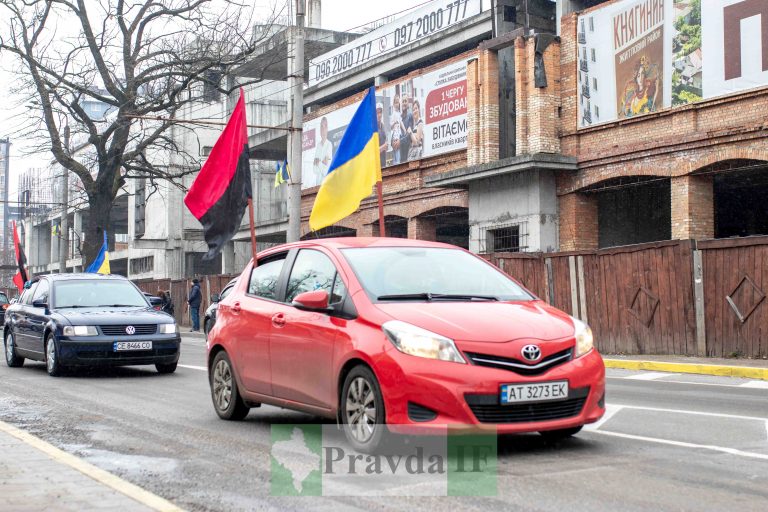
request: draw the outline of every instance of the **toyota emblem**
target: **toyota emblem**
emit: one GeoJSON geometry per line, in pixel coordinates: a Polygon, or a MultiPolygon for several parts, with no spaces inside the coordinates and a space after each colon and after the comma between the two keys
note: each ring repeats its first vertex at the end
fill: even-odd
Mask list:
{"type": "Polygon", "coordinates": [[[130,325],[125,328],[125,330],[126,334],[130,335],[134,335],[136,331],[135,327],[130,325]]]}
{"type": "Polygon", "coordinates": [[[541,358],[541,349],[536,345],[530,344],[523,347],[521,351],[522,357],[528,361],[534,362],[541,358]]]}

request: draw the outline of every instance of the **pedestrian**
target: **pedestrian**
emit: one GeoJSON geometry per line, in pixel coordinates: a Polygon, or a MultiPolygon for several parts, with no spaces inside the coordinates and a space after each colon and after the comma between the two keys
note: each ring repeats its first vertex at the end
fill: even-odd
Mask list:
{"type": "Polygon", "coordinates": [[[193,283],[190,290],[187,301],[190,310],[190,314],[192,322],[192,327],[191,332],[200,332],[199,310],[202,300],[202,296],[198,279],[194,278],[192,282],[193,283]]]}
{"type": "Polygon", "coordinates": [[[171,297],[170,290],[166,291],[158,290],[158,296],[162,299],[161,310],[167,313],[172,316],[174,315],[174,309],[171,297]]]}

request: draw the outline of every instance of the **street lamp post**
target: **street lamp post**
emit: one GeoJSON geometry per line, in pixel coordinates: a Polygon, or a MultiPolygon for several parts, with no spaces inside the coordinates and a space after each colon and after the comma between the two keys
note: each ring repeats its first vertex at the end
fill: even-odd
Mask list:
{"type": "MultiPolygon", "coordinates": [[[[66,262],[68,254],[68,202],[69,198],[68,189],[69,182],[68,177],[68,169],[62,165],[61,191],[62,189],[62,211],[59,229],[59,273],[66,273],[66,262]]],[[[70,129],[68,123],[64,127],[64,150],[68,156],[70,153],[70,129]]]]}

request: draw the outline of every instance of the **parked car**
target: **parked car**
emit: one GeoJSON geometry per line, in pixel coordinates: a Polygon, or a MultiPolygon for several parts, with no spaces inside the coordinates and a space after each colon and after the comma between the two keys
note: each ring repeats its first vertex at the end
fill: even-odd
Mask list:
{"type": "Polygon", "coordinates": [[[67,367],[107,365],[155,365],[159,373],[171,373],[176,370],[180,348],[180,336],[173,318],[152,308],[144,295],[133,283],[121,276],[90,274],[55,274],[36,277],[29,283],[18,301],[7,309],[4,330],[4,349],[7,365],[13,367],[21,367],[26,358],[46,362],[47,372],[53,376],[60,375],[67,367]]]}
{"type": "Polygon", "coordinates": [[[4,324],[5,318],[5,313],[8,307],[10,306],[10,302],[6,294],[0,291],[0,325],[4,324]]]}
{"type": "Polygon", "coordinates": [[[149,302],[153,309],[158,311],[162,311],[163,299],[146,292],[142,292],[149,302]]]}
{"type": "Polygon", "coordinates": [[[219,302],[225,298],[232,290],[237,281],[237,277],[225,285],[220,294],[212,294],[210,298],[211,303],[204,313],[204,332],[207,338],[216,321],[216,316],[219,302]]]}
{"type": "Polygon", "coordinates": [[[381,442],[384,430],[431,433],[436,425],[459,425],[468,430],[494,428],[498,433],[539,432],[548,437],[569,437],[604,414],[605,369],[588,326],[540,300],[496,267],[463,249],[440,243],[388,238],[342,238],[304,241],[272,248],[260,254],[258,266],[248,265],[230,294],[221,302],[208,344],[209,381],[214,408],[221,419],[242,420],[252,407],[265,403],[338,419],[355,450],[373,452],[381,442]]]}

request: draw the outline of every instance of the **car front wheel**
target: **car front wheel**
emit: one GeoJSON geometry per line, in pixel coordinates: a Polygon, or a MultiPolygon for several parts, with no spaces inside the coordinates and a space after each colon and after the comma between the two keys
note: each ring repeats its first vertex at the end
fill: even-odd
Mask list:
{"type": "Polygon", "coordinates": [[[365,453],[375,453],[382,440],[385,429],[385,416],[384,403],[379,384],[374,374],[368,367],[360,365],[352,369],[346,376],[341,397],[341,417],[345,435],[355,450],[365,453]]]}
{"type": "Polygon", "coordinates": [[[49,335],[46,340],[45,348],[46,352],[46,368],[49,375],[55,377],[60,376],[64,371],[59,359],[59,353],[57,344],[53,336],[49,335]]]}
{"type": "Polygon", "coordinates": [[[215,357],[211,367],[210,382],[211,394],[214,407],[220,418],[227,420],[241,420],[245,418],[249,412],[250,407],[246,406],[239,392],[230,359],[225,351],[221,351],[215,357]]]}
{"type": "Polygon", "coordinates": [[[15,338],[12,332],[9,331],[5,337],[5,355],[7,366],[12,367],[20,367],[24,364],[25,358],[21,357],[16,354],[15,338]]]}

